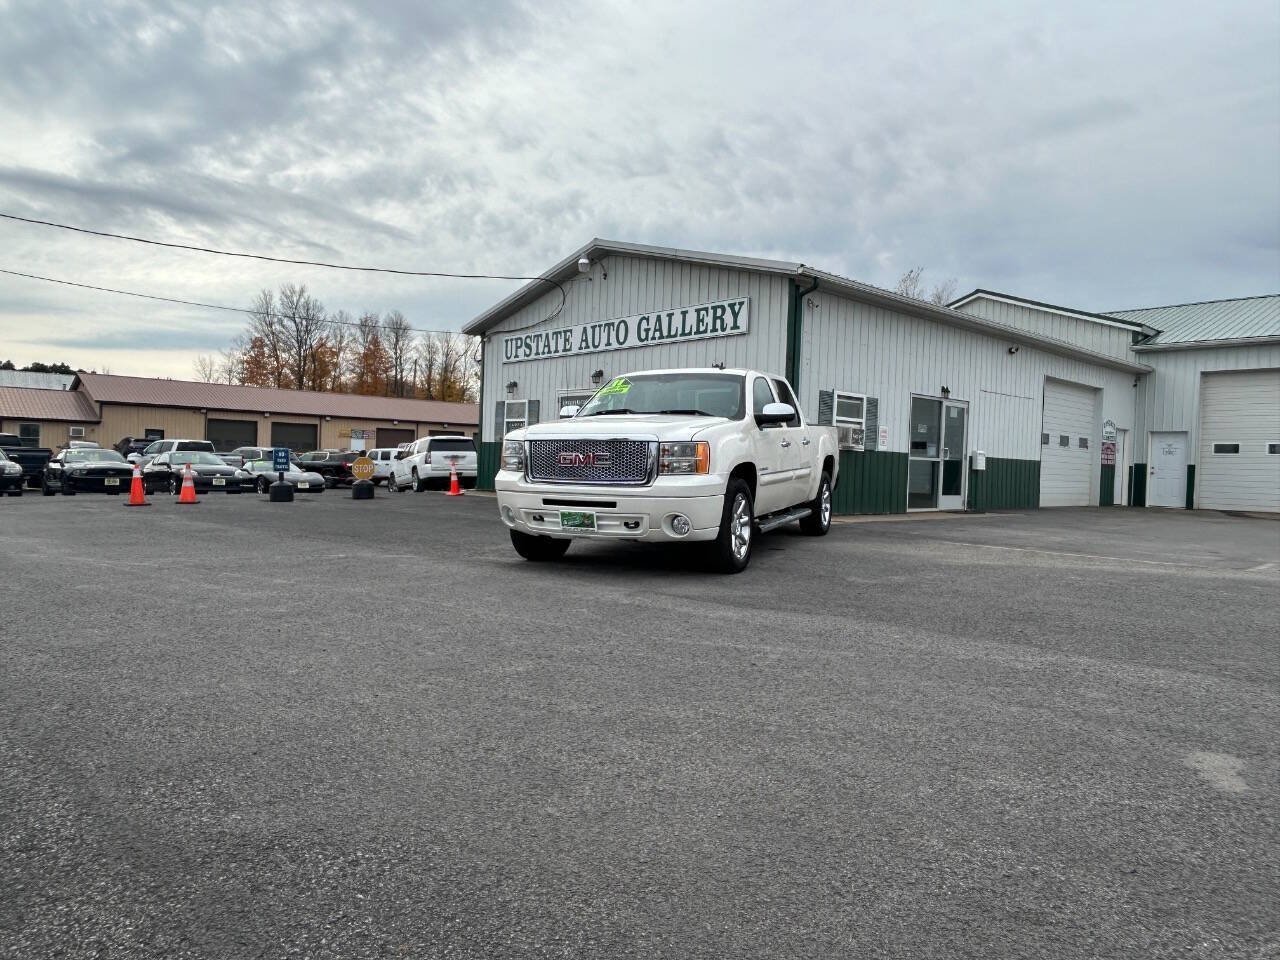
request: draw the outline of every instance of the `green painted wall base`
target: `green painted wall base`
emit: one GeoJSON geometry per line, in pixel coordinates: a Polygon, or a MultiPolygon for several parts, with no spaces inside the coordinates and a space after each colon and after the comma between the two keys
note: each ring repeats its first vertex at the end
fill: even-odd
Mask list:
{"type": "Polygon", "coordinates": [[[833,511],[841,515],[905,513],[907,506],[907,480],[908,460],[907,453],[870,451],[841,451],[838,482],[833,499],[833,511]]]}
{"type": "Polygon", "coordinates": [[[500,467],[501,451],[501,442],[478,442],[477,447],[477,489],[494,490],[494,479],[500,467]]]}
{"type": "Polygon", "coordinates": [[[1099,506],[1114,506],[1114,488],[1116,467],[1112,465],[1102,465],[1100,472],[1100,493],[1099,506]]]}
{"type": "Polygon", "coordinates": [[[985,471],[969,471],[968,510],[1034,509],[1039,507],[1039,493],[1040,461],[997,458],[987,456],[985,471]]]}
{"type": "Polygon", "coordinates": [[[1130,467],[1129,500],[1129,506],[1146,507],[1147,464],[1143,463],[1135,463],[1130,467]]]}

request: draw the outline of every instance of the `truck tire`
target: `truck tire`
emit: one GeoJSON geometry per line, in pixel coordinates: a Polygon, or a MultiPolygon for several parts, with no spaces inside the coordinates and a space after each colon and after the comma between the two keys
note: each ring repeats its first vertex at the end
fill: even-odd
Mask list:
{"type": "Polygon", "coordinates": [[[750,563],[752,548],[754,516],[752,497],[748,485],[740,478],[734,478],[728,483],[724,497],[720,529],[716,539],[709,544],[710,561],[715,569],[725,574],[736,574],[745,569],[750,563]]]}
{"type": "Polygon", "coordinates": [[[414,468],[412,472],[412,488],[414,492],[421,493],[427,489],[426,481],[421,479],[416,468],[414,468]]]}
{"type": "Polygon", "coordinates": [[[46,480],[42,480],[41,485],[41,492],[43,496],[52,496],[56,493],[49,485],[46,480]]]}
{"type": "Polygon", "coordinates": [[[512,529],[510,535],[513,546],[517,553],[526,560],[536,562],[551,561],[561,559],[570,547],[571,540],[567,538],[554,538],[543,536],[526,534],[512,529]]]}
{"type": "Polygon", "coordinates": [[[799,524],[802,533],[811,536],[824,536],[829,532],[832,513],[832,498],[831,481],[828,473],[823,471],[817,493],[814,499],[807,504],[812,511],[810,515],[802,519],[799,524]]]}

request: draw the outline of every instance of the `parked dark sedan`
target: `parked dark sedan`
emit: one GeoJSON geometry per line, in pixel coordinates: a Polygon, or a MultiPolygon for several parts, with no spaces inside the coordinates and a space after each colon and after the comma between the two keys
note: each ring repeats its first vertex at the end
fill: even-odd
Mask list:
{"type": "Polygon", "coordinates": [[[147,492],[168,491],[176,495],[180,491],[186,466],[190,465],[193,483],[198,492],[216,492],[239,493],[253,489],[253,476],[242,470],[227,465],[214,453],[202,451],[175,451],[160,454],[142,469],[144,487],[147,492]]]}
{"type": "Polygon", "coordinates": [[[117,494],[129,491],[133,468],[117,451],[98,448],[69,448],[60,452],[47,463],[42,478],[41,487],[43,495],[51,496],[58,492],[68,496],[80,492],[102,492],[117,494]]]}

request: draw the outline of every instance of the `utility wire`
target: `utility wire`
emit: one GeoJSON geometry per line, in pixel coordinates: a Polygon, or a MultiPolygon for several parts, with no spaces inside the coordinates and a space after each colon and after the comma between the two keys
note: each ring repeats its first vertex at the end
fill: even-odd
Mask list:
{"type": "MultiPolygon", "coordinates": [[[[283,315],[251,309],[179,299],[76,282],[32,274],[8,269],[0,268],[0,274],[4,274],[73,287],[176,304],[256,316],[264,316],[287,321],[294,319],[283,315]]],[[[434,330],[412,327],[406,328],[416,333],[459,335],[461,331],[434,330]]],[[[328,324],[344,325],[359,328],[359,322],[338,320],[325,316],[321,322],[328,324]]]]}
{"type": "Polygon", "coordinates": [[[349,271],[381,273],[410,276],[470,279],[519,280],[553,284],[561,294],[561,306],[546,319],[550,319],[558,315],[565,305],[567,295],[561,283],[547,277],[535,277],[430,271],[419,271],[380,267],[338,264],[327,262],[285,258],[163,241],[80,227],[57,222],[25,217],[0,211],[0,218],[30,224],[51,227],[93,236],[126,240],[149,245],[229,257],[260,260],[270,262],[310,266],[349,271]]]}

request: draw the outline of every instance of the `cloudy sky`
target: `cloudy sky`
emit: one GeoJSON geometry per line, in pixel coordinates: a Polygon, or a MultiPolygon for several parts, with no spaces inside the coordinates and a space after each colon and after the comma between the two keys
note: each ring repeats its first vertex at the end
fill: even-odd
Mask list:
{"type": "MultiPolygon", "coordinates": [[[[543,270],[594,236],[791,259],[888,287],[910,266],[925,266],[926,276],[1096,310],[1280,292],[1280,3],[958,3],[552,2],[171,3],[0,1],[0,211],[118,232],[288,257],[416,269],[528,275],[543,270]]],[[[222,259],[0,221],[0,269],[241,307],[263,286],[304,282],[332,309],[402,309],[416,327],[456,329],[516,283],[391,278],[222,259]]],[[[0,275],[0,359],[56,361],[117,372],[190,377],[195,354],[216,351],[243,325],[239,316],[128,299],[0,275]]]]}

